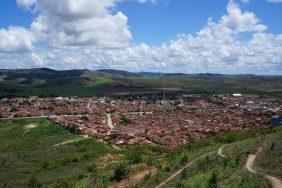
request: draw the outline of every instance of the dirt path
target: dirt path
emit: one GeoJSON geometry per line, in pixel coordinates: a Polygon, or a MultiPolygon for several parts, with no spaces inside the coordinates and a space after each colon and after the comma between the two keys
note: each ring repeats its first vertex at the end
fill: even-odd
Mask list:
{"type": "Polygon", "coordinates": [[[77,142],[83,140],[87,138],[80,138],[78,139],[74,139],[65,141],[54,145],[51,147],[56,147],[64,145],[71,143],[77,142]]]}
{"type": "Polygon", "coordinates": [[[111,130],[107,133],[109,136],[114,128],[113,122],[111,116],[111,115],[109,112],[107,115],[107,122],[108,126],[110,129],[111,130]]]}
{"type": "Polygon", "coordinates": [[[219,148],[217,154],[222,157],[225,158],[227,158],[227,156],[223,154],[223,148],[227,145],[223,145],[223,146],[219,148]]]}
{"type": "Polygon", "coordinates": [[[162,187],[170,181],[176,177],[181,174],[181,172],[185,170],[185,169],[189,167],[194,163],[199,160],[209,155],[210,155],[216,151],[212,151],[212,152],[202,155],[201,156],[196,158],[187,164],[176,172],[174,173],[168,178],[157,186],[154,188],[160,188],[162,187]]]}
{"type": "Polygon", "coordinates": [[[145,178],[146,175],[152,174],[156,174],[157,173],[157,169],[156,167],[152,167],[148,169],[143,171],[139,172],[128,179],[122,181],[111,186],[109,187],[112,188],[127,188],[132,187],[137,183],[141,181],[141,180],[145,178]]]}
{"type": "Polygon", "coordinates": [[[93,98],[89,99],[89,101],[87,105],[87,108],[90,113],[92,113],[93,112],[91,104],[93,99],[91,99],[93,98]]]}
{"type": "MultiPolygon", "coordinates": [[[[250,154],[247,159],[247,161],[245,165],[245,167],[249,172],[253,173],[257,173],[253,166],[256,159],[259,154],[262,153],[263,149],[263,147],[260,147],[255,154],[250,154]]],[[[271,183],[273,188],[282,188],[282,182],[277,178],[272,176],[266,175],[265,176],[271,183]]]]}

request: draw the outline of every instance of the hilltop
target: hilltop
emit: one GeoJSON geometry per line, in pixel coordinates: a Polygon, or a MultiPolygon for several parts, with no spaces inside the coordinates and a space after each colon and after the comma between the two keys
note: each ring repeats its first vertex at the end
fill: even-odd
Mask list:
{"type": "Polygon", "coordinates": [[[23,96],[38,95],[42,97],[55,96],[69,96],[118,95],[135,94],[170,93],[185,93],[208,94],[228,94],[236,92],[251,94],[255,94],[258,96],[266,96],[281,97],[282,91],[282,76],[237,75],[205,74],[185,74],[179,73],[171,74],[143,72],[134,73],[120,70],[104,69],[95,71],[85,70],[70,70],[58,71],[46,68],[38,68],[36,69],[20,69],[10,70],[4,69],[0,70],[0,96],[4,97],[11,96],[23,96]]]}

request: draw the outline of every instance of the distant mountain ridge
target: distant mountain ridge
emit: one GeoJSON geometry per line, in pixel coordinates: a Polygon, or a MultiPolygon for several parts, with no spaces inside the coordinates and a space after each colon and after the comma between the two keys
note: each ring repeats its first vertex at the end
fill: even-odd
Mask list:
{"type": "Polygon", "coordinates": [[[38,68],[34,69],[16,69],[12,70],[4,69],[0,69],[0,97],[9,96],[28,96],[32,95],[47,96],[68,96],[72,95],[79,96],[108,95],[142,94],[170,92],[177,93],[197,93],[204,94],[223,93],[223,94],[236,92],[237,93],[246,93],[260,95],[274,95],[282,98],[282,76],[269,76],[247,75],[231,75],[204,73],[200,74],[168,73],[140,72],[130,72],[122,70],[108,69],[104,69],[92,71],[87,69],[77,70],[55,70],[47,68],[38,68]]]}

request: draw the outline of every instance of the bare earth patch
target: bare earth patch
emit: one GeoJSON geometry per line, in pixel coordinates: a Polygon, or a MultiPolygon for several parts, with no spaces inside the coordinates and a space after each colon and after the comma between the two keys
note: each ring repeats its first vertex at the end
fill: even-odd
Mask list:
{"type": "Polygon", "coordinates": [[[142,179],[146,178],[144,177],[150,174],[156,174],[157,172],[157,168],[155,167],[150,167],[150,168],[143,171],[137,173],[127,179],[126,179],[111,186],[109,187],[112,188],[127,188],[132,187],[142,180],[142,179]]]}
{"type": "Polygon", "coordinates": [[[74,139],[65,141],[57,144],[53,145],[53,147],[56,147],[68,144],[80,141],[85,139],[87,138],[80,138],[78,139],[74,139]]]}
{"type": "Polygon", "coordinates": [[[25,126],[25,129],[29,131],[29,130],[39,127],[37,125],[33,124],[29,124],[25,126]]]}
{"type": "Polygon", "coordinates": [[[115,163],[117,163],[120,158],[124,157],[124,155],[122,154],[110,154],[106,155],[100,158],[99,161],[100,167],[104,168],[105,167],[110,164],[115,163]]]}
{"type": "Polygon", "coordinates": [[[26,130],[23,135],[24,136],[26,136],[24,135],[33,129],[37,128],[38,126],[34,124],[27,124],[29,125],[25,125],[25,130],[26,130]]]}

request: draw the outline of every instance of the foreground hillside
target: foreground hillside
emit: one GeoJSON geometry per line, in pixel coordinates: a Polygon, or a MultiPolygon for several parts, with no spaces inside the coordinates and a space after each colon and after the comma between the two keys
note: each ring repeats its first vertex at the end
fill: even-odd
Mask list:
{"type": "Polygon", "coordinates": [[[81,70],[58,71],[44,68],[40,69],[14,70],[0,70],[0,96],[28,96],[32,95],[47,96],[80,96],[134,94],[159,93],[165,92],[170,93],[225,93],[225,94],[238,92],[252,94],[259,96],[266,96],[281,97],[282,89],[282,76],[266,76],[244,75],[235,75],[231,76],[227,75],[203,74],[187,75],[189,74],[172,74],[150,73],[143,72],[137,73],[132,73],[124,71],[112,70],[101,70],[97,71],[81,70]]]}
{"type": "Polygon", "coordinates": [[[263,175],[267,174],[282,179],[281,169],[282,133],[282,128],[265,131],[252,130],[248,132],[240,133],[235,132],[218,134],[197,142],[184,145],[177,150],[168,152],[159,147],[149,147],[137,145],[130,149],[121,149],[101,142],[91,138],[85,138],[71,134],[59,125],[54,124],[47,120],[40,119],[34,120],[0,121],[0,187],[115,187],[154,187],[164,182],[163,187],[205,187],[213,182],[222,187],[269,187],[270,183],[263,175]],[[256,152],[258,147],[264,147],[263,151],[257,158],[254,167],[258,173],[254,174],[247,171],[244,166],[249,155],[256,152]],[[178,175],[167,181],[178,170],[187,165],[189,166],[178,175]],[[223,145],[222,154],[227,157],[221,157],[218,152],[223,145]]]}

